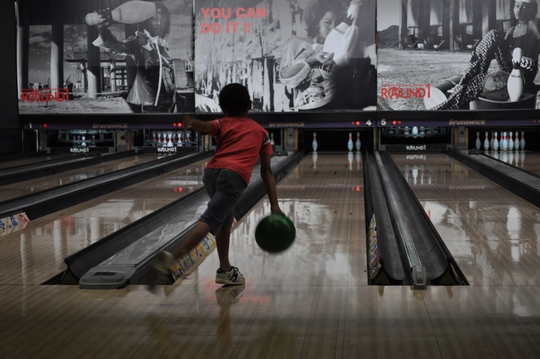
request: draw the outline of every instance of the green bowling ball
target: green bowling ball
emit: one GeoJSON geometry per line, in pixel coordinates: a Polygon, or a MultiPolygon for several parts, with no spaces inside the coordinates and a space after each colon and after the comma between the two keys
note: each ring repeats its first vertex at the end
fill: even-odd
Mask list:
{"type": "Polygon", "coordinates": [[[278,214],[271,214],[263,218],[256,227],[255,236],[256,242],[261,249],[270,253],[279,253],[284,251],[292,245],[295,239],[296,234],[296,230],[291,220],[284,215],[278,214]]]}

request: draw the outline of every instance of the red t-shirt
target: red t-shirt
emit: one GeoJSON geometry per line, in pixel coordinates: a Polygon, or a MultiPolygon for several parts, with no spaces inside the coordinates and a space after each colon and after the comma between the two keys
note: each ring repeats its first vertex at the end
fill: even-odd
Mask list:
{"type": "Polygon", "coordinates": [[[229,169],[235,172],[243,178],[248,185],[249,183],[253,168],[261,154],[272,154],[273,152],[268,134],[266,130],[256,122],[249,118],[231,117],[226,117],[212,121],[212,131],[208,134],[216,138],[217,144],[216,152],[213,157],[207,164],[207,168],[229,169]]]}

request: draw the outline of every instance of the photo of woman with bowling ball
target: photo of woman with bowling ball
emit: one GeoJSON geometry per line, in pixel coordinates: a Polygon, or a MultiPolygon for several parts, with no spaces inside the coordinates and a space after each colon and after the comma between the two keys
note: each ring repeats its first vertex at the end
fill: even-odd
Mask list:
{"type": "Polygon", "coordinates": [[[453,89],[447,100],[435,106],[430,110],[445,110],[468,109],[470,102],[479,98],[483,91],[487,72],[492,60],[496,60],[501,71],[510,74],[513,68],[513,61],[512,54],[516,48],[521,48],[521,58],[518,65],[522,75],[524,84],[523,92],[537,93],[537,86],[534,81],[538,71],[538,58],[540,54],[540,36],[537,21],[538,6],[536,0],[520,0],[511,2],[511,28],[507,31],[491,30],[478,44],[474,49],[471,55],[469,65],[460,81],[453,89]]]}

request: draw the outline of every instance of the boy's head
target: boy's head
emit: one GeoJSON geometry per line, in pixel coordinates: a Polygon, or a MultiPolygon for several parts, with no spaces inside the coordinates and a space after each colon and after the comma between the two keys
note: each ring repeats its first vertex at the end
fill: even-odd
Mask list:
{"type": "Polygon", "coordinates": [[[252,103],[250,98],[249,93],[246,87],[240,84],[236,83],[232,83],[223,87],[219,95],[219,104],[224,113],[228,116],[242,116],[246,115],[251,108],[252,103]]]}

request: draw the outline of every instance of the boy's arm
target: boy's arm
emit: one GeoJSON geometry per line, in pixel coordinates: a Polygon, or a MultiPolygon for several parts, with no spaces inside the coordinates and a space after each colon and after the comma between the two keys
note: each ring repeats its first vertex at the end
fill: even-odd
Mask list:
{"type": "Polygon", "coordinates": [[[212,131],[213,127],[211,122],[209,121],[202,121],[188,115],[184,115],[184,128],[186,129],[191,128],[198,132],[202,133],[203,134],[208,134],[212,131]]]}
{"type": "Polygon", "coordinates": [[[271,167],[269,154],[260,154],[260,163],[261,167],[260,174],[267,192],[270,203],[272,213],[284,214],[283,213],[280,208],[278,203],[274,177],[271,167]]]}

